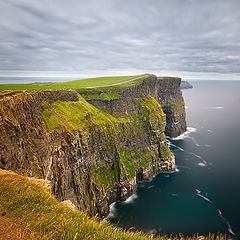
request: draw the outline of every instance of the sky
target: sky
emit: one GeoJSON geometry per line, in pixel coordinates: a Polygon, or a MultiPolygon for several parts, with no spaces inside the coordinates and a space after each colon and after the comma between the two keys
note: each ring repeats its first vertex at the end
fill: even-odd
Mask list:
{"type": "Polygon", "coordinates": [[[0,76],[69,76],[78,78],[111,75],[128,75],[150,73],[162,76],[178,76],[184,79],[213,79],[240,80],[240,0],[91,0],[0,0],[0,76]]]}

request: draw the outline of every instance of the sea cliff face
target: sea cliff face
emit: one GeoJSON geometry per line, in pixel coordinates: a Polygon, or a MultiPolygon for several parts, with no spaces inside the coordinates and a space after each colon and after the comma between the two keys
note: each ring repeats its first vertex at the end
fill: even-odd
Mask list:
{"type": "MultiPolygon", "coordinates": [[[[111,94],[118,94],[119,98],[111,100],[102,100],[92,96],[92,92],[81,90],[80,93],[86,98],[88,102],[97,107],[111,114],[116,116],[127,115],[134,115],[135,105],[134,99],[141,95],[149,95],[153,97],[161,106],[163,110],[166,115],[166,127],[165,131],[166,135],[171,137],[175,137],[181,134],[186,131],[185,108],[184,101],[180,90],[181,78],[165,77],[157,77],[153,75],[144,80],[141,84],[131,88],[114,90],[111,91],[111,94]]],[[[104,90],[98,92],[99,95],[104,94],[106,90],[102,89],[104,90]]]]}
{"type": "MultiPolygon", "coordinates": [[[[186,130],[184,103],[180,90],[180,78],[158,78],[154,76],[148,76],[141,84],[131,87],[115,90],[111,93],[118,97],[111,100],[91,99],[89,91],[79,93],[69,90],[4,91],[0,94],[0,168],[16,171],[22,174],[50,180],[52,193],[60,200],[71,200],[77,207],[90,215],[106,216],[109,211],[109,206],[112,202],[124,200],[134,193],[137,182],[149,180],[159,173],[165,171],[175,171],[175,160],[168,147],[165,133],[173,138],[186,130]]],[[[98,90],[97,94],[104,93],[98,90]]]]}

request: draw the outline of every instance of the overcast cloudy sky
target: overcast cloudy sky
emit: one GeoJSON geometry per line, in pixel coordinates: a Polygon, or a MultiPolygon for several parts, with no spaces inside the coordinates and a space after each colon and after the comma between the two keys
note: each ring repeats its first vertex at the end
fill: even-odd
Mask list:
{"type": "Polygon", "coordinates": [[[79,77],[92,76],[144,73],[154,73],[160,75],[167,75],[178,76],[188,79],[240,79],[240,0],[40,0],[0,0],[0,75],[12,74],[22,76],[29,73],[35,75],[67,75],[74,74],[79,77]]]}

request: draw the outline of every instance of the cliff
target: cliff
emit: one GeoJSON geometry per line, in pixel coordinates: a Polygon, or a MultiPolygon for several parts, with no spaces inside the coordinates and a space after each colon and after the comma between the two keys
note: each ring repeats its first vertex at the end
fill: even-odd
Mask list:
{"type": "Polygon", "coordinates": [[[189,82],[185,81],[181,81],[180,89],[181,88],[182,89],[186,89],[193,88],[193,87],[189,82]]]}
{"type": "Polygon", "coordinates": [[[180,134],[186,130],[184,103],[180,90],[180,78],[161,78],[151,75],[137,84],[130,87],[75,91],[71,90],[42,90],[20,91],[5,91],[0,94],[0,169],[10,169],[19,173],[50,180],[52,193],[60,200],[70,199],[77,207],[90,215],[98,214],[104,216],[108,213],[110,204],[115,201],[126,200],[136,189],[136,182],[150,180],[157,174],[164,171],[175,171],[175,160],[168,147],[165,134],[173,137],[180,134]]]}
{"type": "Polygon", "coordinates": [[[144,79],[141,83],[136,85],[129,88],[101,88],[93,90],[77,90],[88,102],[97,107],[115,116],[130,115],[136,114],[136,109],[134,109],[135,104],[135,100],[140,96],[147,96],[148,94],[154,98],[160,105],[162,109],[166,115],[166,123],[165,134],[171,137],[175,137],[186,131],[185,111],[185,107],[183,98],[181,94],[180,88],[181,80],[180,78],[166,77],[158,77],[151,75],[144,79]],[[106,97],[109,96],[109,99],[106,97]]]}

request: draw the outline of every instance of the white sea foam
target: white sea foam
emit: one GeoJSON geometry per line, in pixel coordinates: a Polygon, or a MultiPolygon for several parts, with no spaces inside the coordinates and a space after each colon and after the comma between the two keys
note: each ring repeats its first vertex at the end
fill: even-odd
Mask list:
{"type": "Polygon", "coordinates": [[[181,151],[184,151],[184,149],[182,149],[182,148],[175,145],[169,142],[169,145],[181,151]]]}
{"type": "Polygon", "coordinates": [[[206,201],[212,204],[214,203],[211,201],[211,200],[199,193],[197,193],[198,196],[202,198],[206,201]]]}
{"type": "Polygon", "coordinates": [[[209,162],[206,161],[199,156],[194,154],[192,154],[202,160],[202,161],[196,164],[199,166],[204,167],[208,167],[213,166],[213,164],[209,162]]]}
{"type": "Polygon", "coordinates": [[[115,206],[116,202],[115,202],[111,204],[110,205],[109,214],[104,218],[102,222],[106,222],[109,218],[113,218],[114,217],[116,213],[116,209],[115,206]]]}
{"type": "Polygon", "coordinates": [[[198,194],[202,193],[201,192],[199,189],[195,188],[195,189],[197,193],[198,194]]]}
{"type": "Polygon", "coordinates": [[[164,174],[164,177],[169,178],[171,176],[168,174],[164,174]]]}
{"type": "Polygon", "coordinates": [[[216,106],[218,107],[208,107],[208,109],[223,109],[225,107],[220,106],[216,106]]]}
{"type": "Polygon", "coordinates": [[[210,133],[214,132],[211,130],[210,130],[206,130],[210,133]]]}
{"type": "Polygon", "coordinates": [[[188,138],[192,140],[192,141],[195,145],[195,146],[199,147],[200,146],[193,137],[188,136],[188,138]]]}
{"type": "Polygon", "coordinates": [[[182,140],[186,138],[187,136],[187,132],[186,132],[182,134],[177,137],[171,139],[176,140],[182,140]]]}
{"type": "Polygon", "coordinates": [[[196,188],[195,189],[196,193],[197,191],[196,195],[202,198],[206,201],[212,204],[214,203],[208,198],[202,195],[200,190],[196,188]]]}
{"type": "Polygon", "coordinates": [[[188,169],[191,170],[191,168],[189,166],[177,165],[178,170],[180,168],[188,169]]]}
{"type": "Polygon", "coordinates": [[[209,147],[210,149],[211,145],[205,144],[204,144],[205,147],[209,147]]]}
{"type": "Polygon", "coordinates": [[[205,163],[201,162],[197,164],[202,167],[206,167],[207,165],[205,163]]]}
{"type": "Polygon", "coordinates": [[[128,198],[124,201],[122,202],[125,204],[127,204],[132,203],[136,198],[137,200],[137,196],[138,197],[136,193],[134,194],[128,198]]]}
{"type": "Polygon", "coordinates": [[[213,164],[204,160],[201,161],[201,162],[196,165],[198,165],[202,167],[208,167],[213,166],[213,164]]]}
{"type": "Polygon", "coordinates": [[[198,130],[195,128],[191,127],[187,127],[187,131],[177,137],[171,139],[176,140],[181,140],[186,138],[186,136],[187,138],[189,134],[193,132],[196,132],[198,130]]]}
{"type": "MultiPolygon", "coordinates": [[[[219,217],[221,217],[227,225],[229,233],[235,236],[237,235],[233,232],[233,231],[229,222],[223,215],[221,210],[217,209],[217,210],[219,217]]],[[[200,190],[196,188],[195,188],[197,196],[201,197],[202,198],[206,201],[212,204],[213,205],[215,204],[208,198],[202,195],[200,190]]],[[[207,192],[206,195],[208,195],[207,192]]]]}
{"type": "Polygon", "coordinates": [[[229,233],[235,236],[237,235],[233,232],[233,231],[230,224],[227,219],[223,216],[221,210],[217,209],[219,210],[217,210],[219,215],[225,222],[227,224],[229,233]]]}
{"type": "Polygon", "coordinates": [[[196,157],[197,158],[202,159],[202,157],[194,153],[190,152],[188,153],[196,157]]]}
{"type": "Polygon", "coordinates": [[[176,168],[176,171],[174,172],[180,172],[180,170],[177,166],[176,168]]]}
{"type": "Polygon", "coordinates": [[[189,132],[193,132],[197,131],[197,129],[193,127],[187,127],[187,131],[189,132]]]}
{"type": "MultiPolygon", "coordinates": [[[[109,209],[109,213],[102,221],[102,223],[107,222],[109,218],[113,218],[116,214],[116,206],[115,208],[116,202],[115,202],[111,204],[110,203],[109,209]]],[[[135,193],[124,201],[123,202],[123,203],[128,204],[134,201],[134,199],[136,199],[138,197],[136,193],[135,193]]]]}

